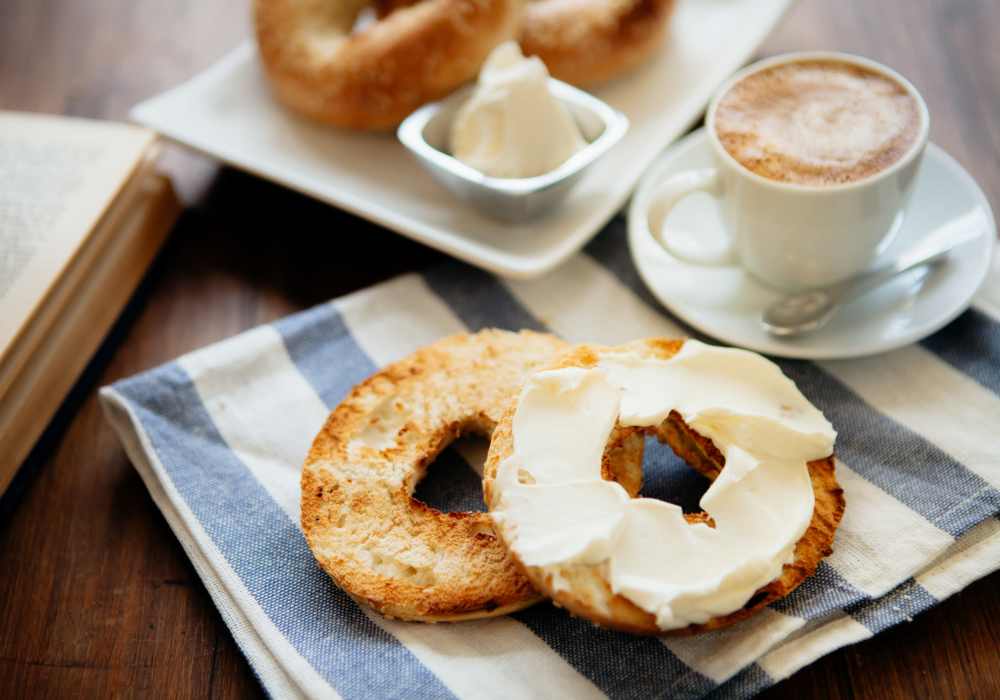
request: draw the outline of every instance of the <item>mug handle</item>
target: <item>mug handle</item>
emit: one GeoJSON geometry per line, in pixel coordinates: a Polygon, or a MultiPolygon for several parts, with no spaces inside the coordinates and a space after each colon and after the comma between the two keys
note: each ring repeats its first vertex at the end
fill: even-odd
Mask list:
{"type": "Polygon", "coordinates": [[[732,264],[735,259],[731,236],[724,231],[725,243],[720,246],[707,246],[704,239],[693,234],[667,230],[666,221],[671,211],[680,201],[697,192],[705,192],[714,197],[722,196],[721,180],[716,168],[704,168],[677,173],[658,186],[649,197],[649,203],[646,208],[647,228],[652,239],[674,257],[688,263],[705,266],[720,266],[732,264]]]}

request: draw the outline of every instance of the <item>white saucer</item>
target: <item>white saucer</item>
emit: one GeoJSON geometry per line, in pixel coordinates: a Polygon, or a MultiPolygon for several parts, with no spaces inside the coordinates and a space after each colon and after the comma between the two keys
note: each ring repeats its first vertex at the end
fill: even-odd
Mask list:
{"type": "MultiPolygon", "coordinates": [[[[849,358],[884,352],[920,340],[950,322],[966,308],[988,272],[997,228],[988,202],[975,180],[953,159],[936,145],[929,143],[900,232],[883,255],[892,259],[943,225],[957,223],[960,218],[981,230],[981,235],[955,249],[943,263],[934,268],[914,295],[914,278],[908,275],[845,306],[823,330],[794,339],[778,339],[766,333],[759,324],[761,311],[781,295],[737,267],[701,267],[675,259],[639,228],[634,207],[639,195],[675,172],[712,165],[712,155],[703,129],[697,130],[662,154],[641,179],[629,213],[629,248],[641,277],[657,299],[676,316],[696,330],[726,343],[781,357],[817,359],[849,358]]],[[[722,225],[716,202],[706,195],[696,194],[682,202],[671,215],[671,223],[676,227],[716,236],[722,225]]]]}

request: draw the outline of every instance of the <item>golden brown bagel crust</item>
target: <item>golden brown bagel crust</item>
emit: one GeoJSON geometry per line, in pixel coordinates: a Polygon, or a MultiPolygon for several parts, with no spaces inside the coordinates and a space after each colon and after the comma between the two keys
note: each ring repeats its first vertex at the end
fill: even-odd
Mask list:
{"type": "Polygon", "coordinates": [[[522,0],[430,0],[402,10],[361,30],[353,31],[354,22],[369,0],[254,0],[254,20],[260,56],[275,95],[285,105],[305,117],[334,126],[367,130],[391,129],[417,107],[444,96],[475,76],[489,52],[498,44],[514,36],[522,0]]]}
{"type": "MultiPolygon", "coordinates": [[[[536,55],[545,63],[553,77],[580,86],[593,86],[621,76],[649,59],[663,44],[675,0],[529,0],[524,6],[518,28],[518,40],[525,55],[536,55]]],[[[385,17],[401,8],[412,6],[421,0],[375,0],[378,16],[385,17]]]]}
{"type": "MultiPolygon", "coordinates": [[[[357,386],[331,414],[313,444],[302,471],[301,525],[319,565],[353,598],[390,617],[433,622],[479,618],[512,612],[538,601],[539,594],[515,566],[486,513],[442,513],[413,498],[412,491],[436,456],[459,435],[471,432],[489,436],[501,414],[530,373],[552,362],[568,346],[550,334],[488,330],[446,338],[386,367],[357,386]]],[[[622,482],[635,495],[641,484],[642,439],[629,433],[615,434],[605,455],[605,474],[622,482]]]]}
{"type": "Polygon", "coordinates": [[[519,26],[519,41],[525,54],[539,56],[555,78],[580,86],[591,86],[608,81],[633,69],[646,60],[662,46],[675,0],[539,0],[526,3],[519,26]]]}
{"type": "MultiPolygon", "coordinates": [[[[786,596],[812,574],[821,559],[832,552],[832,542],[845,508],[843,493],[834,476],[834,457],[807,463],[815,496],[814,514],[808,528],[796,545],[794,562],[785,566],[781,576],[757,591],[743,608],[727,615],[715,617],[705,623],[665,632],[658,627],[654,616],[639,608],[625,598],[614,594],[596,567],[576,565],[560,567],[559,573],[565,584],[555,589],[552,576],[539,567],[527,567],[514,558],[536,588],[573,613],[607,627],[638,634],[661,635],[688,635],[728,626],[750,616],[763,607],[786,596]]],[[[649,430],[667,444],[693,468],[713,480],[724,466],[724,459],[711,442],[690,429],[676,412],[672,412],[663,424],[649,430]]],[[[496,496],[493,486],[499,464],[513,453],[512,421],[517,401],[512,399],[494,432],[484,472],[484,496],[489,509],[495,508],[496,496]]],[[[650,357],[669,359],[681,348],[683,340],[651,339],[632,342],[622,347],[650,357]]],[[[559,358],[550,368],[595,366],[604,347],[580,345],[559,358]]],[[[712,522],[705,513],[685,515],[689,522],[712,522]]]]}

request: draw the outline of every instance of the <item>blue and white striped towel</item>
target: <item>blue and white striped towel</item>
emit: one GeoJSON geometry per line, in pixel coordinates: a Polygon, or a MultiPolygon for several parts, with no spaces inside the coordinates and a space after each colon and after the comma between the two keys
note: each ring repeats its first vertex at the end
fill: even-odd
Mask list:
{"type": "MultiPolygon", "coordinates": [[[[277,697],[747,697],[832,650],[864,639],[937,603],[1000,566],[1000,464],[996,452],[1000,416],[1000,265],[978,298],[975,308],[926,341],[879,357],[835,362],[782,361],[783,369],[838,428],[838,474],[849,504],[831,556],[791,597],[732,629],[687,639],[638,638],[595,628],[545,604],[506,618],[454,624],[423,625],[387,620],[353,603],[317,568],[299,529],[299,465],[328,412],[353,385],[377,368],[445,335],[486,326],[549,329],[570,340],[618,343],[643,336],[687,334],[643,289],[626,250],[623,221],[617,219],[582,253],[540,280],[504,282],[457,263],[401,277],[200,350],[101,391],[104,406],[127,451],[266,689],[277,697]]],[[[652,446],[647,464],[650,487],[663,496],[697,489],[697,479],[664,448],[652,446]]],[[[477,483],[471,472],[453,471],[453,479],[468,487],[455,503],[469,498],[477,483]]]]}

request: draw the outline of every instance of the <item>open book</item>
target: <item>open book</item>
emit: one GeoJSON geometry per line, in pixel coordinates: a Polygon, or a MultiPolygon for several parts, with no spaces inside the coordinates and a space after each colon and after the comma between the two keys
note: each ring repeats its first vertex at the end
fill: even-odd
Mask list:
{"type": "Polygon", "coordinates": [[[41,115],[0,112],[0,489],[2,493],[111,326],[145,272],[181,210],[168,179],[153,171],[158,145],[154,133],[128,125],[41,115]]]}

